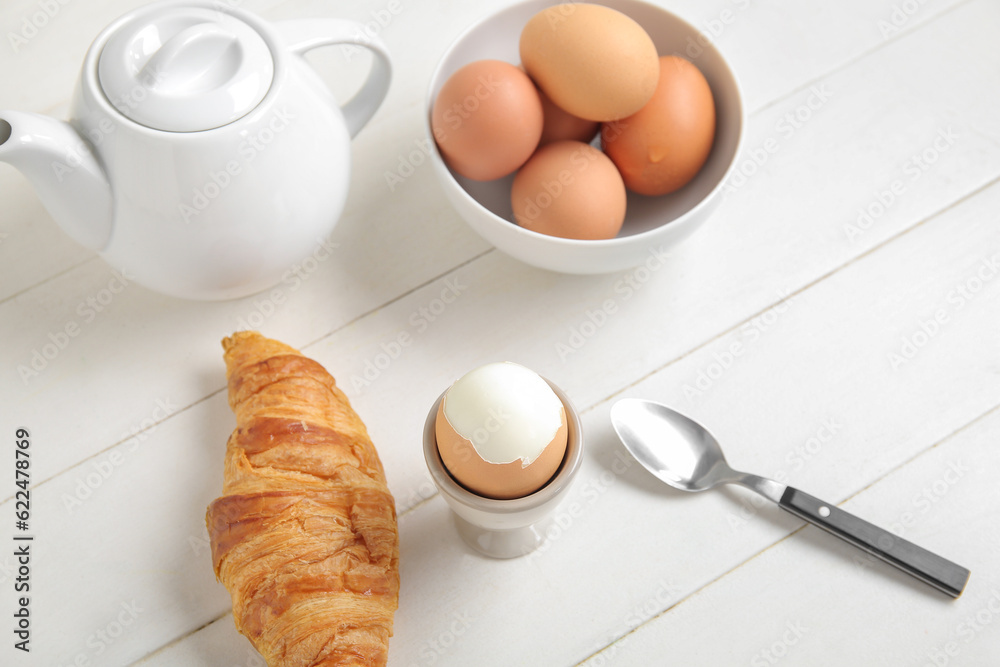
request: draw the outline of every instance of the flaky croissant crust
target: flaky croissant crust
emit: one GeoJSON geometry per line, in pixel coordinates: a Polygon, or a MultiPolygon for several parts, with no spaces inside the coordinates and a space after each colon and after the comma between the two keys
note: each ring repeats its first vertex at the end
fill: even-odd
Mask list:
{"type": "Polygon", "coordinates": [[[223,495],[211,503],[206,515],[216,576],[231,593],[235,624],[272,666],[386,665],[388,641],[398,598],[398,539],[394,502],[386,483],[381,463],[364,425],[332,378],[321,365],[288,346],[253,332],[239,332],[224,340],[230,403],[239,424],[227,443],[223,495]]]}

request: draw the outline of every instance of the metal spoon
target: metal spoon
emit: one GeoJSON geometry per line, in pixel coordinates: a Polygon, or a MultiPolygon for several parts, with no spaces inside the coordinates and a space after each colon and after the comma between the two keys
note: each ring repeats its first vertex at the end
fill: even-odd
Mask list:
{"type": "Polygon", "coordinates": [[[970,575],[968,570],[836,507],[794,488],[760,476],[739,472],[730,468],[716,439],[698,423],[662,404],[638,399],[622,399],[611,408],[611,418],[615,429],[627,449],[647,470],[666,483],[683,491],[696,492],[731,483],[742,485],[775,502],[783,509],[831,533],[955,598],[961,595],[970,575]]]}

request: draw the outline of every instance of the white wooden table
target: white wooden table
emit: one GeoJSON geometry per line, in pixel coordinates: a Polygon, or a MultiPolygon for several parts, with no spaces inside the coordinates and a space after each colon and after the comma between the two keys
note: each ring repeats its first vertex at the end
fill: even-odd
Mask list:
{"type": "MultiPolygon", "coordinates": [[[[426,84],[439,55],[462,28],[504,2],[247,0],[242,5],[270,19],[335,15],[371,22],[395,54],[396,74],[386,103],[355,141],[351,193],[328,260],[303,265],[298,277],[280,285],[280,303],[261,296],[225,303],[187,303],[132,286],[112,295],[112,269],[59,232],[20,173],[0,165],[0,435],[0,665],[251,666],[263,663],[234,628],[228,594],[212,575],[204,508],[221,491],[223,446],[235,422],[226,404],[220,338],[249,324],[314,356],[336,376],[372,432],[400,512],[402,590],[390,652],[392,665],[1000,665],[1000,223],[1000,4],[992,0],[936,1],[675,0],[669,7],[707,32],[731,61],[743,85],[750,120],[744,160],[724,206],[658,270],[576,278],[532,269],[489,248],[449,207],[426,164],[390,191],[387,184],[421,139],[426,84]],[[481,363],[507,359],[527,365],[564,387],[584,414],[586,461],[548,544],[534,555],[504,562],[479,557],[462,543],[421,459],[420,430],[430,404],[452,380],[481,363]],[[715,431],[735,467],[781,478],[968,567],[973,574],[964,596],[956,602],[738,489],[690,496],[665,487],[628,459],[608,423],[609,406],[622,396],[652,397],[680,408],[715,431]],[[30,654],[15,650],[14,439],[21,425],[31,432],[30,654]],[[33,376],[18,372],[70,322],[80,331],[33,376]],[[404,332],[413,340],[389,360],[382,356],[404,332]],[[604,318],[596,314],[609,299],[617,312],[604,318]],[[446,307],[438,300],[446,289],[459,293],[446,307]]],[[[101,28],[140,0],[49,0],[58,10],[15,52],[11,38],[42,12],[39,0],[5,0],[0,7],[0,107],[62,115],[87,46],[101,28]]],[[[333,48],[314,61],[342,95],[364,74],[333,48]]]]}

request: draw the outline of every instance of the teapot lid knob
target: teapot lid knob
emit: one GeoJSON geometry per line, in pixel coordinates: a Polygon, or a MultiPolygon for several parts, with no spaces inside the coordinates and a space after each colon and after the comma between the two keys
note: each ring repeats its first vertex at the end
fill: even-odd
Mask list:
{"type": "Polygon", "coordinates": [[[245,116],[261,102],[270,88],[274,75],[273,57],[263,37],[252,27],[232,14],[195,5],[159,4],[135,15],[110,38],[101,53],[98,65],[99,81],[106,97],[124,115],[137,123],[154,129],[173,132],[195,132],[223,126],[245,116]]]}

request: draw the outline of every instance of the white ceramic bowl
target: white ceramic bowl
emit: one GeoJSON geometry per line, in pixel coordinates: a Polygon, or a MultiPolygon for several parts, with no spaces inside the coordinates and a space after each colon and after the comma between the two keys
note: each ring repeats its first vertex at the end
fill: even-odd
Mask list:
{"type": "Polygon", "coordinates": [[[485,18],[464,32],[446,51],[432,77],[426,107],[426,131],[432,146],[431,161],[446,195],[461,217],[479,234],[502,251],[526,263],[558,272],[584,274],[620,271],[641,264],[652,255],[666,252],[703,222],[721,200],[722,186],[735,165],[741,148],[745,118],[739,86],[732,70],[717,49],[694,27],[664,9],[636,0],[598,0],[594,3],[617,9],[634,19],[649,33],[660,55],[678,55],[689,59],[700,69],[711,87],[716,107],[717,127],[713,148],[703,168],[691,182],[677,192],[658,197],[648,197],[629,193],[625,223],[617,238],[606,240],[573,240],[549,236],[525,229],[513,222],[510,192],[513,176],[487,182],[471,181],[449,170],[433,142],[430,113],[439,90],[451,74],[464,65],[479,59],[496,59],[519,64],[518,46],[521,29],[536,12],[559,3],[551,0],[527,0],[485,18]]]}

